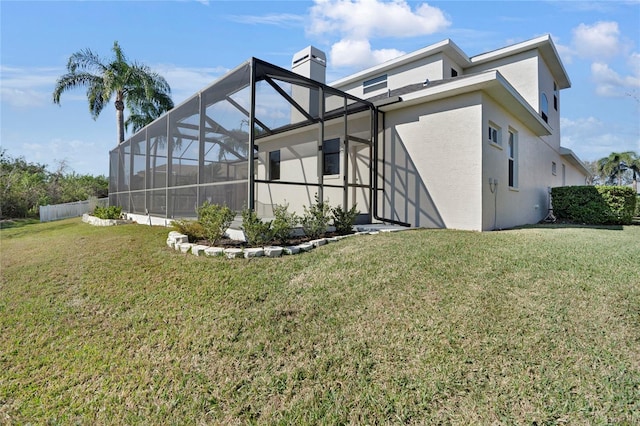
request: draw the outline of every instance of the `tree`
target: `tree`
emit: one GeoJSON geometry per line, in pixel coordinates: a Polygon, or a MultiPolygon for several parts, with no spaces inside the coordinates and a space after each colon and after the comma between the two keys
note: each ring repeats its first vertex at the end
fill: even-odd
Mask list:
{"type": "Polygon", "coordinates": [[[637,193],[637,179],[639,175],[639,159],[637,154],[631,151],[621,153],[613,152],[607,157],[601,158],[598,162],[598,169],[604,178],[612,183],[616,183],[621,186],[625,178],[625,172],[630,171],[632,172],[632,179],[634,183],[634,188],[637,193]]]}
{"type": "Polygon", "coordinates": [[[85,49],[72,54],[68,60],[67,67],[68,72],[58,79],[53,94],[53,102],[60,105],[60,97],[63,92],[80,87],[86,87],[90,113],[95,120],[111,99],[115,97],[118,143],[122,143],[124,139],[125,128],[124,113],[125,106],[131,111],[136,121],[131,123],[136,131],[173,107],[173,103],[170,97],[170,87],[166,80],[158,74],[153,72],[146,66],[135,62],[129,63],[116,40],[112,49],[114,56],[108,63],[89,49],[85,49]]]}

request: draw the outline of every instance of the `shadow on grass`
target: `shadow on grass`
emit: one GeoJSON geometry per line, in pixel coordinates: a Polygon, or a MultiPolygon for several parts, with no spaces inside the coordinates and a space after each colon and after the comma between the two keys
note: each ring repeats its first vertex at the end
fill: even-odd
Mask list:
{"type": "Polygon", "coordinates": [[[39,219],[31,218],[26,218],[22,219],[9,219],[0,221],[0,229],[15,229],[24,227],[30,225],[40,223],[39,219]]]}

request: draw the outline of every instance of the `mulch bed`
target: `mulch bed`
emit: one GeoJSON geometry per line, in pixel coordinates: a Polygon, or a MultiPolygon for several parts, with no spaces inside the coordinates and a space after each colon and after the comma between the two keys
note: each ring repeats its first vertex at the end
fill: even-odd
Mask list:
{"type": "MultiPolygon", "coordinates": [[[[224,248],[251,248],[252,246],[245,242],[244,242],[224,237],[215,243],[217,244],[212,244],[207,240],[200,240],[195,243],[197,244],[207,245],[224,248]]],[[[293,246],[309,242],[315,239],[305,236],[296,236],[289,239],[286,244],[280,244],[280,241],[274,241],[269,245],[293,246]]],[[[341,235],[335,232],[327,232],[318,238],[329,238],[341,235]]]]}

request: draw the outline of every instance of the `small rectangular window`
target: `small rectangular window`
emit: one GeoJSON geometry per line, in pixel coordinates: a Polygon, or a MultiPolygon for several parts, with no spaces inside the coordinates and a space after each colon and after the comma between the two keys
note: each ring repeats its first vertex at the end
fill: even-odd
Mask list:
{"type": "Polygon", "coordinates": [[[363,82],[363,93],[366,94],[377,90],[387,88],[387,74],[380,76],[363,82]]]}
{"type": "Polygon", "coordinates": [[[492,124],[489,124],[488,129],[488,140],[493,143],[498,145],[502,145],[500,128],[492,124]]]}
{"type": "Polygon", "coordinates": [[[557,84],[554,81],[553,89],[554,87],[554,101],[553,99],[554,104],[554,108],[557,112],[558,108],[558,105],[559,93],[557,84]]]}
{"type": "Polygon", "coordinates": [[[552,162],[552,165],[551,170],[553,175],[555,176],[557,173],[557,167],[556,162],[552,162]]]}
{"type": "Polygon", "coordinates": [[[276,150],[278,151],[273,151],[269,152],[269,180],[280,180],[280,150],[276,150]]]}
{"type": "Polygon", "coordinates": [[[457,70],[456,70],[452,68],[451,69],[451,77],[457,77],[458,75],[458,74],[457,70]]]}
{"type": "Polygon", "coordinates": [[[323,175],[336,175],[340,173],[340,139],[331,139],[324,142],[322,146],[323,164],[323,175]]]}

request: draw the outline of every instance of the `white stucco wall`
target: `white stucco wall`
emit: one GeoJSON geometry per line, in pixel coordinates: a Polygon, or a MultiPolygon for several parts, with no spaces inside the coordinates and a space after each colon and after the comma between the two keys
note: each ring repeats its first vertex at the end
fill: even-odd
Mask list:
{"type": "Polygon", "coordinates": [[[481,128],[482,109],[480,103],[481,97],[478,92],[426,104],[412,106],[387,113],[384,138],[385,152],[385,187],[384,196],[381,204],[385,217],[406,222],[418,227],[442,227],[459,229],[480,230],[482,225],[481,210],[473,207],[481,205],[480,177],[482,173],[481,128]]]}
{"type": "MultiPolygon", "coordinates": [[[[268,156],[271,151],[280,150],[280,182],[304,182],[314,184],[319,184],[319,157],[323,154],[318,149],[319,130],[317,126],[310,126],[305,129],[299,130],[265,139],[259,142],[258,161],[256,169],[256,180],[268,180],[268,156]]],[[[255,196],[256,202],[256,211],[260,217],[271,217],[274,204],[289,204],[289,211],[303,214],[305,206],[309,206],[315,202],[315,194],[319,194],[319,186],[311,186],[279,184],[275,180],[274,183],[257,183],[255,196]]],[[[369,186],[369,176],[370,158],[368,145],[350,142],[349,151],[348,182],[369,186]]],[[[340,163],[340,175],[323,176],[323,184],[328,185],[343,185],[345,172],[343,163],[345,154],[342,144],[344,129],[342,119],[326,125],[324,140],[339,138],[341,142],[340,163]]],[[[348,209],[357,202],[357,209],[364,214],[368,214],[370,210],[370,192],[368,188],[348,188],[348,209]]],[[[370,127],[368,113],[351,120],[348,125],[348,134],[365,139],[370,138],[370,127]]],[[[343,204],[344,189],[323,187],[323,200],[328,202],[333,207],[343,204]]]]}
{"type": "Polygon", "coordinates": [[[516,55],[488,62],[470,67],[465,70],[465,74],[469,74],[491,70],[498,70],[520,94],[531,105],[535,111],[539,111],[539,94],[538,71],[539,73],[537,50],[527,51],[516,55]]]}
{"type": "Polygon", "coordinates": [[[361,79],[342,86],[336,86],[336,88],[358,97],[365,99],[374,96],[412,84],[423,82],[427,79],[434,80],[439,80],[445,77],[449,77],[449,74],[443,74],[444,66],[443,61],[445,57],[442,53],[438,53],[426,58],[422,58],[413,62],[388,70],[366,76],[361,79]],[[379,76],[387,74],[387,87],[364,94],[363,91],[363,82],[379,76]]]}
{"type": "Polygon", "coordinates": [[[575,167],[563,159],[558,150],[543,138],[534,134],[515,117],[505,110],[485,94],[483,108],[483,129],[491,121],[502,128],[502,148],[488,141],[487,130],[483,131],[483,176],[482,181],[483,203],[483,230],[502,229],[525,224],[536,223],[544,218],[548,211],[548,187],[563,186],[562,165],[565,164],[565,185],[584,185],[584,175],[575,167]],[[508,132],[509,128],[517,133],[517,188],[508,188],[508,132]],[[489,178],[499,181],[496,193],[490,191],[489,178]],[[556,162],[556,175],[552,173],[552,162],[556,162]]]}

